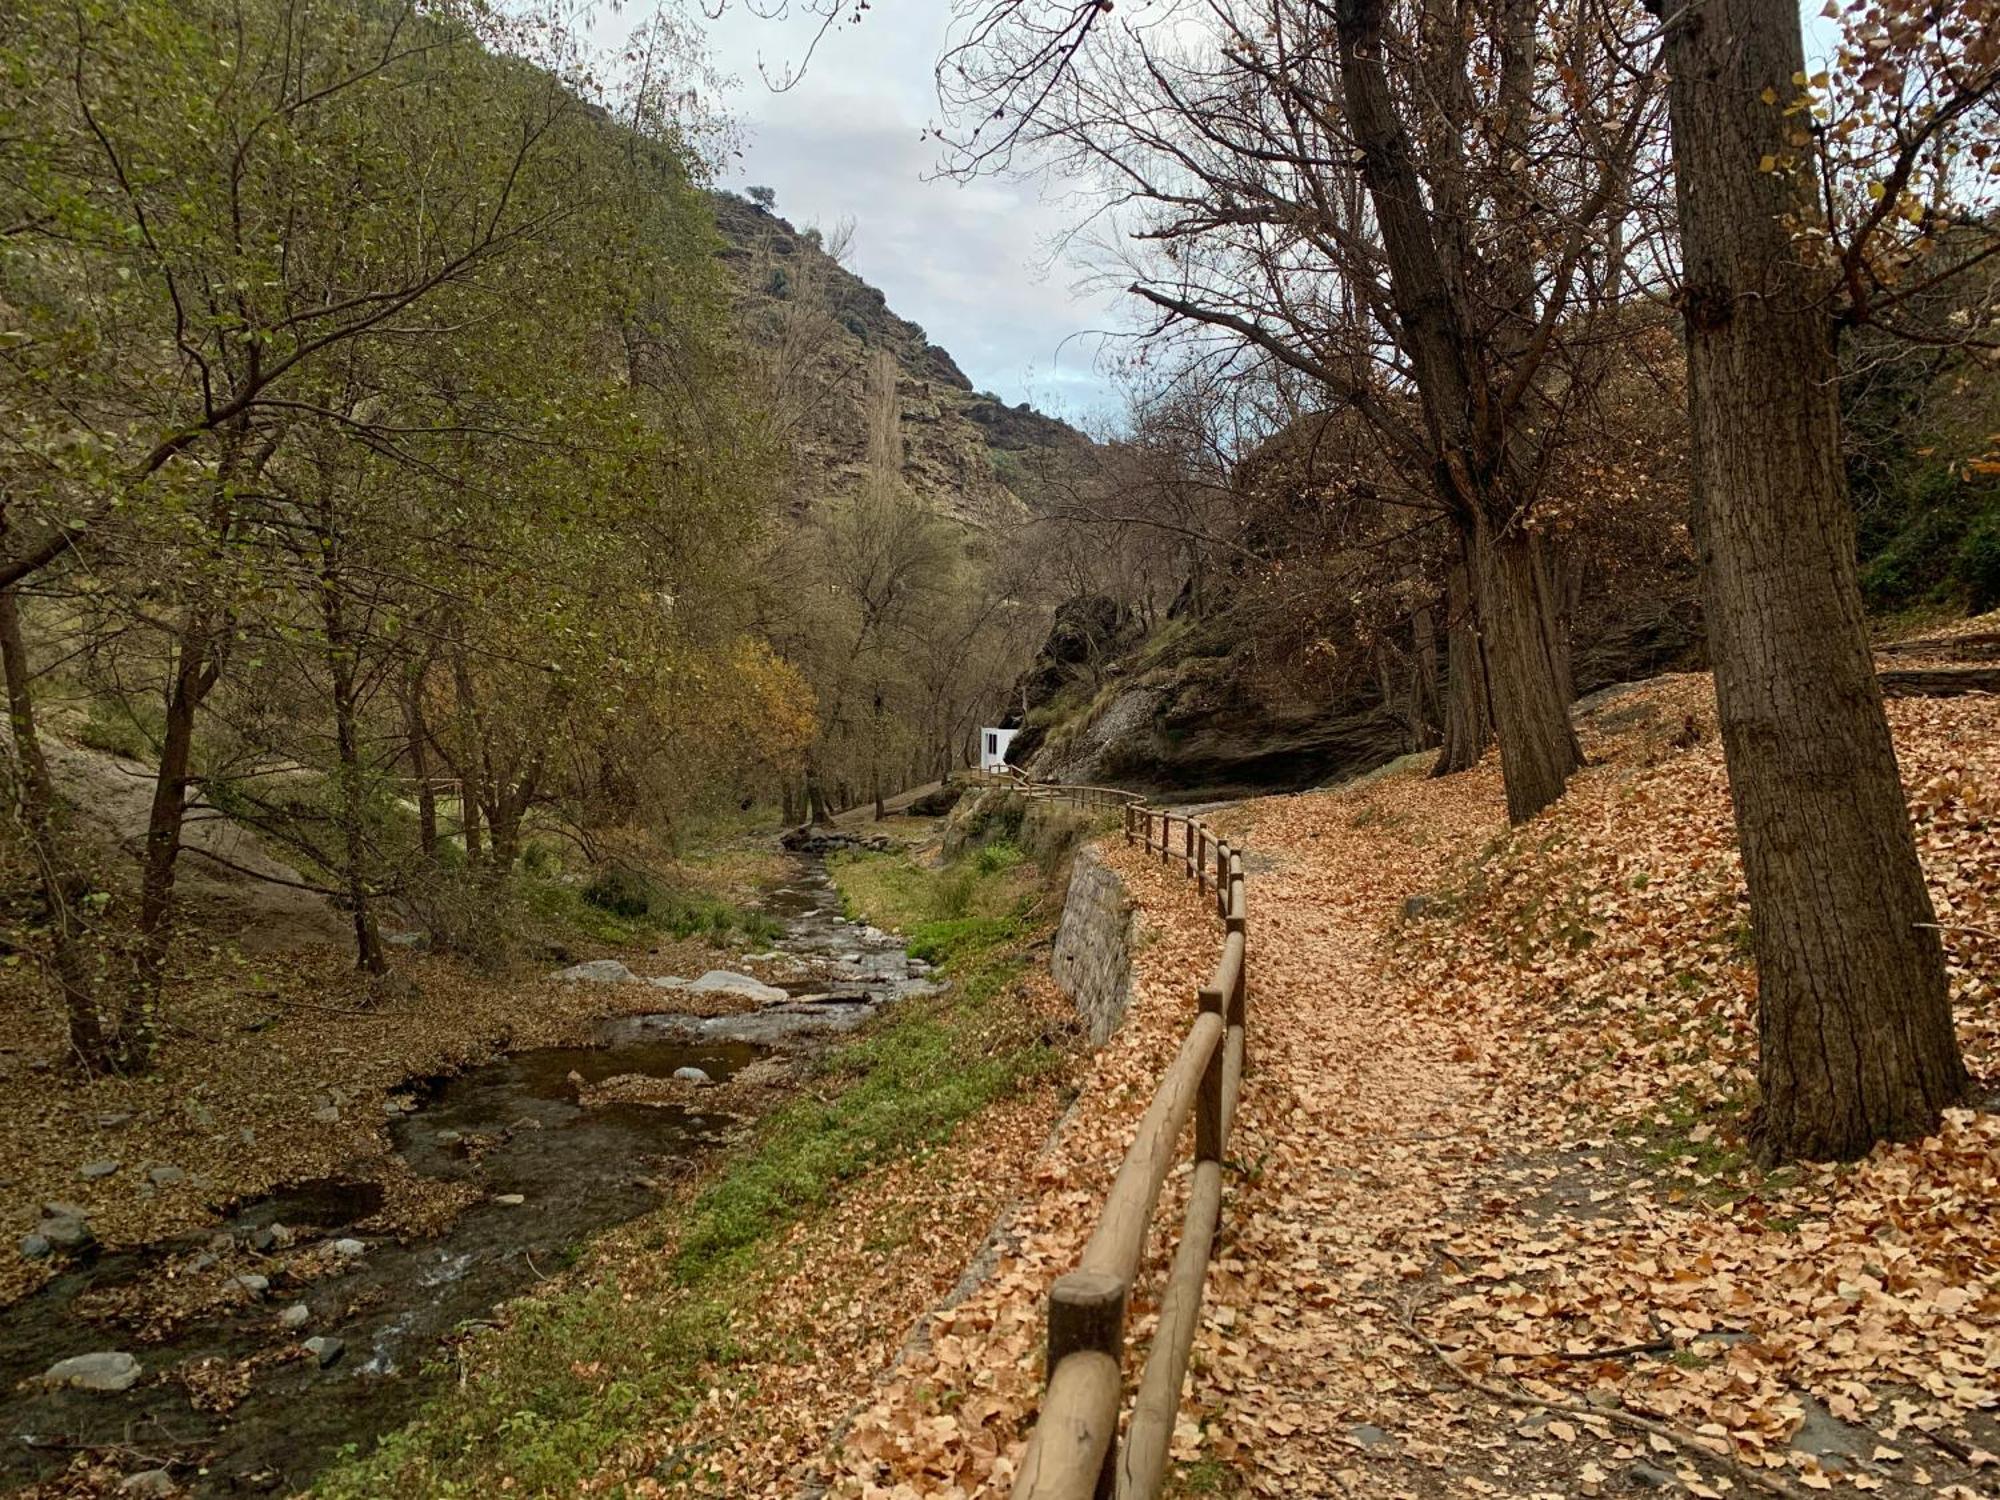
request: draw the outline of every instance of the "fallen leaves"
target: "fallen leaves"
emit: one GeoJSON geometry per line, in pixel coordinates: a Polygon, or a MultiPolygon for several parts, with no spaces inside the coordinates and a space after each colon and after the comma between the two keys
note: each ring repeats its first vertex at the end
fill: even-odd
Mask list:
{"type": "MultiPolygon", "coordinates": [[[[1613,696],[1582,722],[1592,762],[1555,809],[1509,832],[1493,764],[1440,782],[1407,772],[1332,793],[1259,801],[1221,815],[1255,852],[1248,1077],[1224,1217],[1174,1454],[1229,1464],[1247,1494],[1616,1495],[1641,1482],[1717,1497],[1761,1488],[1970,1495],[1992,1477],[1966,1427],[1990,1433],[2000,1372],[2000,1119],[1955,1111],[1931,1141],[1884,1149],[1857,1166],[1758,1174],[1740,1151],[1741,1120],[1754,1082],[1754,976],[1709,683],[1673,677],[1613,696]],[[1523,1412],[1456,1384],[1395,1320],[1408,1304],[1457,1369],[1579,1414],[1521,1427],[1523,1412]],[[1615,1409],[1656,1424],[1640,1438],[1608,1418],[1615,1409]],[[1930,1450],[1922,1466],[1901,1457],[1913,1435],[1930,1450]]],[[[1101,1057],[1015,1220],[1015,1246],[979,1294],[940,1322],[954,1337],[952,1360],[907,1361],[877,1393],[833,1463],[840,1495],[1004,1495],[1039,1384],[1041,1298],[1073,1258],[1212,951],[1212,932],[1179,882],[1121,851],[1118,863],[1156,932],[1135,957],[1141,1003],[1101,1057]]],[[[1946,934],[1963,1037],[1975,1073],[2000,1061],[1993,930],[2000,929],[2000,702],[1968,697],[1891,703],[1918,838],[1946,934]]],[[[1150,1334],[1152,1280],[1142,1280],[1129,1326],[1135,1345],[1150,1334]]]]}

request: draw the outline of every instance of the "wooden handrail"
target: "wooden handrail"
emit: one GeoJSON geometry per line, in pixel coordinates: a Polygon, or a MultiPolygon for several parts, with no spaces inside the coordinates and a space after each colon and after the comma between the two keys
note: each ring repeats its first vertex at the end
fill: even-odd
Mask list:
{"type": "Polygon", "coordinates": [[[1219,838],[1201,819],[1148,805],[1142,795],[1111,788],[1036,782],[1009,766],[1007,783],[1029,799],[1059,798],[1087,806],[1122,806],[1123,838],[1180,865],[1205,901],[1211,894],[1225,937],[1214,971],[1197,993],[1198,1012],[1142,1117],[1076,1269],[1057,1279],[1049,1294],[1047,1389],[1012,1493],[1016,1500],[1155,1500],[1164,1479],[1175,1418],[1196,1332],[1206,1272],[1220,1226],[1223,1168],[1244,1072],[1247,986],[1247,903],[1243,851],[1219,838]],[[1117,1442],[1125,1316],[1157,1200],[1190,1119],[1194,1121],[1195,1162],[1182,1232],[1161,1296],[1159,1319],[1138,1386],[1123,1446],[1117,1442]]]}

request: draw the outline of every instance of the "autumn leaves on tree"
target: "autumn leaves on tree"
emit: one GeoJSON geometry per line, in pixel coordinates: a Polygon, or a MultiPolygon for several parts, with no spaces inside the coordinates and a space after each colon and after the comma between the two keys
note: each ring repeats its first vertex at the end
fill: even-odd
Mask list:
{"type": "Polygon", "coordinates": [[[11,88],[0,110],[0,299],[7,307],[0,622],[15,748],[13,801],[34,848],[73,1051],[84,1068],[144,1070],[157,1041],[177,933],[176,883],[190,810],[254,825],[350,915],[361,969],[386,969],[374,913],[388,899],[421,913],[436,942],[480,951],[497,935],[530,810],[558,804],[583,827],[641,816],[662,824],[796,746],[809,721],[797,675],[751,641],[730,607],[733,549],[772,445],[727,349],[711,212],[698,189],[704,124],[655,72],[598,91],[547,38],[472,8],[339,10],[262,0],[242,5],[27,6],[0,40],[11,88]],[[129,905],[113,870],[93,867],[37,748],[35,679],[56,665],[142,739],[153,790],[129,905]]]}

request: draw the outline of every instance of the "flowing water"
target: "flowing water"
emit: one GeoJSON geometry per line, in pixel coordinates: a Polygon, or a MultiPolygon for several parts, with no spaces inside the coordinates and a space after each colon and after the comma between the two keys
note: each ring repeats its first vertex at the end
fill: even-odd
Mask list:
{"type": "Polygon", "coordinates": [[[802,860],[759,904],[785,927],[768,960],[791,999],[744,1014],[703,1020],[666,1013],[606,1021],[596,1047],[534,1049],[415,1087],[416,1107],[390,1127],[395,1152],[418,1174],[473,1182],[486,1195],[433,1238],[374,1237],[357,1228],[382,1207],[382,1187],[359,1177],[299,1183],[232,1211],[217,1229],[133,1250],[100,1253],[0,1313],[0,1488],[55,1475],[82,1449],[96,1450],[136,1473],[172,1460],[176,1479],[205,1495],[297,1490],[345,1444],[368,1445],[412,1415],[438,1375],[421,1373],[445,1337],[551,1274],[590,1236],[656,1206],[661,1182],[712,1150],[731,1122],[722,1088],[715,1112],[673,1106],[578,1103],[578,1086],[625,1074],[670,1077],[679,1068],[698,1067],[719,1083],[766,1051],[799,1047],[856,1025],[877,1006],[926,983],[893,937],[843,921],[836,896],[817,862],[802,860]],[[269,1288],[183,1320],[149,1343],[128,1319],[101,1309],[121,1289],[169,1275],[223,1276],[244,1269],[269,1271],[269,1288]],[[60,1358],[101,1350],[128,1350],[146,1367],[141,1382],[123,1393],[44,1390],[32,1379],[60,1358]],[[249,1374],[247,1388],[226,1412],[200,1409],[178,1372],[204,1360],[249,1374]],[[280,1224],[293,1247],[253,1266],[241,1252],[280,1224]],[[282,1267],[303,1246],[317,1246],[324,1274],[292,1279],[282,1267]],[[341,1352],[326,1365],[299,1352],[302,1339],[336,1338],[341,1352]],[[278,1310],[303,1302],[309,1311],[301,1327],[282,1327],[278,1310]]]}

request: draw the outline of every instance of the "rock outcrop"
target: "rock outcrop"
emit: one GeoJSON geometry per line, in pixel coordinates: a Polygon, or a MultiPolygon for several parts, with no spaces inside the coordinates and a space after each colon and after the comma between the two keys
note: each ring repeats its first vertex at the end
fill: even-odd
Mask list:
{"type": "Polygon", "coordinates": [[[1059,420],[975,390],[947,351],[932,343],[923,328],[890,310],[883,293],[846,269],[828,252],[817,230],[800,230],[775,213],[734,194],[718,193],[711,198],[725,246],[721,257],[738,285],[737,318],[750,342],[783,347],[790,377],[814,388],[793,432],[793,447],[809,491],[832,498],[858,492],[866,477],[868,368],[871,355],[884,350],[895,359],[905,482],[911,492],[943,516],[982,526],[1018,523],[1031,514],[1045,467],[1089,446],[1089,439],[1059,420]]]}

